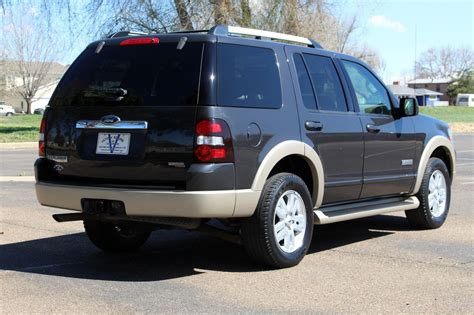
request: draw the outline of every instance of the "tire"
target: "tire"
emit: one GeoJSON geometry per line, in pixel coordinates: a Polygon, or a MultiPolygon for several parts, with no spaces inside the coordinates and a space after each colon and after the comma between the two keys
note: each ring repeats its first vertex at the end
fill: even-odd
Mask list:
{"type": "Polygon", "coordinates": [[[132,225],[115,225],[111,223],[92,220],[84,220],[84,226],[86,233],[93,244],[104,251],[113,252],[124,252],[136,250],[144,244],[149,237],[151,233],[149,232],[138,231],[138,229],[132,225]]]}
{"type": "Polygon", "coordinates": [[[414,210],[405,211],[406,216],[409,223],[413,228],[424,229],[435,229],[441,227],[446,220],[449,210],[451,191],[451,179],[447,168],[444,162],[438,158],[430,158],[427,165],[418,194],[416,195],[420,202],[420,207],[414,210]],[[432,201],[430,206],[430,200],[432,201]]]}
{"type": "Polygon", "coordinates": [[[258,263],[274,268],[283,268],[295,266],[301,261],[307,252],[311,242],[313,230],[313,210],[311,197],[305,182],[299,177],[290,173],[280,173],[268,179],[261,195],[256,211],[252,217],[243,220],[241,230],[242,242],[249,256],[258,263]],[[286,206],[290,201],[294,205],[289,212],[285,212],[282,203],[286,206]]]}
{"type": "Polygon", "coordinates": [[[10,117],[14,115],[10,112],[9,112],[5,114],[7,115],[5,116],[10,117]]]}

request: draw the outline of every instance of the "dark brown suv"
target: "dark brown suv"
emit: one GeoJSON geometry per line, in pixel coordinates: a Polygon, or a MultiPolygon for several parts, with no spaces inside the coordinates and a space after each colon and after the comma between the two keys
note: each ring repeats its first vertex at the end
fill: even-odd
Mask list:
{"type": "Polygon", "coordinates": [[[444,122],[418,114],[416,100],[412,98],[396,99],[367,65],[356,58],[324,50],[314,41],[301,37],[229,26],[218,26],[203,32],[137,35],[123,32],[90,44],[70,67],[55,91],[42,120],[39,148],[40,156],[35,165],[37,198],[42,205],[77,211],[53,216],[58,221],[83,220],[87,234],[95,245],[107,251],[134,250],[143,244],[153,230],[163,227],[198,229],[212,220],[239,236],[249,255],[261,263],[275,267],[295,266],[304,256],[310,244],[314,224],[325,224],[396,211],[405,211],[409,221],[414,227],[437,228],[445,221],[449,208],[451,183],[455,169],[455,157],[450,130],[444,122]]]}

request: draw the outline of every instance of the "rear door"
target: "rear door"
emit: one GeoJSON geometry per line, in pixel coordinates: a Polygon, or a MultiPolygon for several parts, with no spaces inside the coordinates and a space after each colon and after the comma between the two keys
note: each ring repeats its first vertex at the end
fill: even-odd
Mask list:
{"type": "Polygon", "coordinates": [[[365,145],[364,164],[364,181],[361,198],[365,198],[399,194],[409,192],[414,181],[415,175],[414,159],[415,155],[415,132],[412,117],[394,118],[393,113],[392,102],[388,92],[384,86],[365,66],[352,61],[342,60],[342,64],[352,85],[353,96],[356,104],[359,108],[361,121],[364,128],[365,145]]]}
{"type": "Polygon", "coordinates": [[[68,70],[51,99],[47,117],[46,154],[50,160],[60,163],[61,167],[54,168],[57,179],[63,179],[108,184],[147,185],[181,187],[185,184],[187,167],[192,163],[195,121],[203,43],[189,42],[181,49],[177,49],[176,42],[162,42],[144,45],[133,45],[107,44],[100,49],[94,46],[87,48],[68,70]]]}
{"type": "Polygon", "coordinates": [[[300,118],[300,127],[303,140],[314,148],[321,158],[324,170],[325,180],[325,190],[323,204],[353,200],[358,199],[362,187],[363,151],[363,131],[357,114],[353,112],[351,100],[344,92],[345,81],[341,79],[340,72],[330,55],[315,53],[313,49],[304,49],[302,54],[300,48],[287,46],[286,50],[293,78],[296,85],[298,109],[300,118]]]}

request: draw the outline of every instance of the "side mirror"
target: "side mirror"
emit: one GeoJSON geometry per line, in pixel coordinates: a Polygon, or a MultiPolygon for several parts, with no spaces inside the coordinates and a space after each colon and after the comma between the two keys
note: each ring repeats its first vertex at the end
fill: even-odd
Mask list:
{"type": "Polygon", "coordinates": [[[400,101],[399,105],[400,111],[400,116],[403,117],[407,117],[414,116],[418,115],[419,110],[418,107],[417,99],[413,97],[408,97],[404,98],[401,98],[400,101]]]}

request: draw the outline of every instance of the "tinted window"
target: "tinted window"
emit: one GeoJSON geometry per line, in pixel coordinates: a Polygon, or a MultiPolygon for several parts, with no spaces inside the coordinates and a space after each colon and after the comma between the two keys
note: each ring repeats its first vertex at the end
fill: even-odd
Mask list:
{"type": "Polygon", "coordinates": [[[86,49],[67,72],[61,81],[53,98],[50,103],[51,106],[99,106],[103,105],[114,106],[125,106],[186,105],[195,105],[197,100],[202,44],[194,43],[187,43],[182,50],[176,50],[176,43],[161,43],[157,45],[116,46],[105,46],[99,54],[95,54],[95,47],[86,49]]]}
{"type": "Polygon", "coordinates": [[[342,61],[353,85],[359,106],[361,112],[372,114],[385,114],[389,115],[391,111],[390,101],[386,90],[383,85],[379,82],[377,78],[364,67],[355,63],[347,61],[342,61]]]}
{"type": "Polygon", "coordinates": [[[279,72],[276,57],[274,51],[270,49],[237,45],[225,44],[218,45],[217,61],[218,73],[217,77],[218,91],[218,104],[224,106],[250,107],[273,108],[280,108],[282,104],[279,72]]]}
{"type": "Polygon", "coordinates": [[[301,95],[302,97],[303,103],[306,108],[316,110],[316,103],[314,94],[310,79],[303,60],[302,56],[299,54],[294,54],[294,60],[300,88],[301,95]]]}
{"type": "Polygon", "coordinates": [[[342,86],[336,70],[331,58],[327,57],[305,54],[303,55],[306,62],[317,98],[317,102],[319,110],[338,111],[347,111],[347,107],[342,86]]]}

